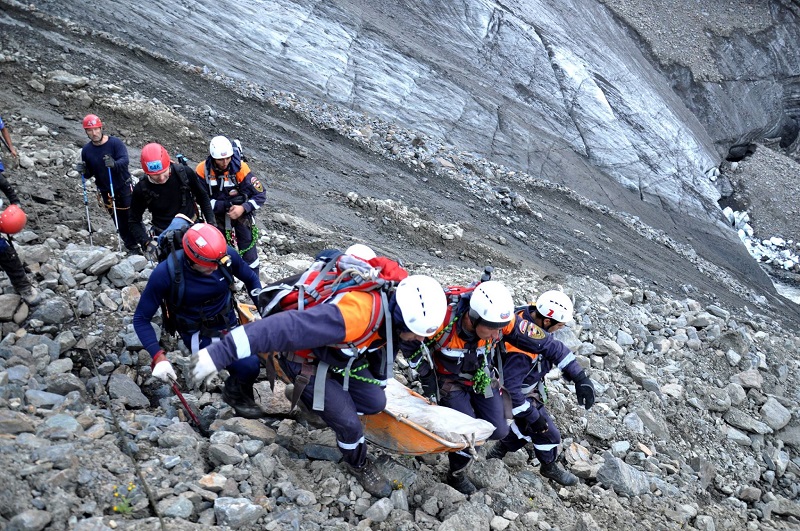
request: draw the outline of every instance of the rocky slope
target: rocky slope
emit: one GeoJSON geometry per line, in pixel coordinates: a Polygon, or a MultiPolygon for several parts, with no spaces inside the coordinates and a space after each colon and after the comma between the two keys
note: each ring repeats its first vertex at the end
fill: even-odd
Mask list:
{"type": "MultiPolygon", "coordinates": [[[[208,529],[217,526],[258,529],[510,529],[793,529],[799,525],[800,444],[797,309],[774,295],[761,274],[736,276],[697,255],[691,245],[712,241],[744,271],[759,271],[731,240],[677,241],[628,215],[602,207],[576,193],[449,147],[438,139],[379,119],[285,93],[246,93],[225,78],[216,79],[25,11],[2,15],[4,84],[0,88],[0,109],[22,154],[21,167],[8,170],[30,214],[30,226],[15,241],[48,301],[29,309],[4,281],[0,304],[0,461],[6,474],[0,488],[0,524],[10,529],[208,529]],[[571,386],[555,374],[549,382],[552,412],[563,432],[566,460],[583,481],[572,489],[558,489],[538,476],[536,464],[523,450],[500,460],[478,460],[470,474],[483,489],[468,500],[442,483],[447,463],[442,455],[420,459],[376,453],[382,468],[404,486],[386,500],[371,499],[338,465],[332,434],[307,418],[248,421],[232,418],[217,389],[185,393],[213,426],[209,439],[193,431],[170,390],[154,381],[129,321],[150,269],[145,259],[117,254],[109,217],[90,204],[96,247],[88,246],[80,180],[69,168],[84,140],[78,119],[91,108],[130,146],[133,161],[144,143],[155,139],[198,160],[203,156],[207,139],[220,130],[242,137],[255,169],[270,186],[270,209],[262,214],[261,250],[265,280],[295,272],[319,248],[364,240],[386,253],[406,259],[410,268],[452,284],[471,281],[489,261],[520,303],[557,284],[576,298],[577,324],[561,337],[579,356],[599,389],[599,403],[587,413],[577,406],[571,386]]],[[[260,401],[273,413],[286,412],[282,393],[259,383],[260,401]]],[[[188,358],[169,340],[177,370],[182,373],[188,358]]]]}

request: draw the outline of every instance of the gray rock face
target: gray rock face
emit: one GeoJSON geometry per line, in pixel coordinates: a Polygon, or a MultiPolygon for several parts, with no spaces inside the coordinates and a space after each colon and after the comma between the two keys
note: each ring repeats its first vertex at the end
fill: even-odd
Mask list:
{"type": "Polygon", "coordinates": [[[786,426],[791,419],[791,412],[773,397],[769,397],[766,402],[762,407],[760,412],[763,420],[768,425],[774,430],[779,430],[786,426]]]}
{"type": "Polygon", "coordinates": [[[52,516],[46,511],[31,509],[23,512],[13,517],[9,523],[8,531],[40,531],[46,527],[52,521],[52,516]]]}
{"type": "Polygon", "coordinates": [[[34,425],[28,417],[22,413],[5,410],[0,410],[0,433],[5,434],[17,434],[25,432],[33,432],[35,429],[34,425]]]}
{"type": "Polygon", "coordinates": [[[226,525],[234,529],[252,524],[265,513],[264,508],[254,504],[249,500],[245,498],[239,498],[221,497],[214,500],[214,510],[218,525],[226,525]]]}
{"type": "Polygon", "coordinates": [[[128,377],[123,375],[112,375],[109,380],[108,387],[110,396],[115,399],[121,399],[129,408],[137,408],[148,407],[150,404],[148,399],[144,395],[138,385],[128,377]]]}
{"type": "Polygon", "coordinates": [[[747,414],[738,410],[729,410],[724,416],[725,421],[729,424],[737,428],[753,433],[763,434],[772,433],[773,430],[766,424],[751,417],[747,414]]]}
{"type": "Polygon", "coordinates": [[[73,317],[72,311],[68,303],[63,299],[59,297],[55,297],[46,301],[36,309],[31,318],[42,320],[46,324],[58,324],[63,323],[69,320],[73,317]]]}
{"type": "Polygon", "coordinates": [[[0,321],[10,321],[19,305],[20,299],[19,295],[15,294],[2,294],[0,297],[0,321]]]}
{"type": "Polygon", "coordinates": [[[459,506],[458,512],[446,519],[439,527],[439,531],[458,531],[466,529],[488,529],[492,518],[492,511],[485,504],[481,503],[465,502],[459,506]]]}
{"type": "Polygon", "coordinates": [[[649,480],[646,473],[637,470],[609,453],[604,454],[605,462],[598,471],[597,479],[605,485],[620,494],[631,496],[636,496],[649,492],[649,480]]]}

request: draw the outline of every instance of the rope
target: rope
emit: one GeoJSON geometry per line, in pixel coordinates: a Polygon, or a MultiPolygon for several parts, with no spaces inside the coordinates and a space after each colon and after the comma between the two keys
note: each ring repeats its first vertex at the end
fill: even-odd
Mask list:
{"type": "Polygon", "coordinates": [[[360,376],[354,373],[359,372],[364,369],[368,367],[369,363],[365,363],[360,366],[353,369],[348,370],[343,368],[330,367],[330,371],[343,376],[355,379],[356,380],[375,385],[381,385],[383,382],[379,380],[372,378],[360,376]]]}
{"type": "Polygon", "coordinates": [[[239,255],[242,256],[251,249],[255,246],[259,236],[259,231],[256,225],[254,223],[251,229],[251,233],[252,237],[250,245],[244,249],[238,251],[239,255]]]}

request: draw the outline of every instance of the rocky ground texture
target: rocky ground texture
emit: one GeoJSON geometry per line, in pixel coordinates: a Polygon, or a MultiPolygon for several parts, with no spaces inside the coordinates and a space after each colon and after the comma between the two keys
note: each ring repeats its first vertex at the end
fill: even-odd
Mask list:
{"type": "MultiPolygon", "coordinates": [[[[116,51],[86,63],[80,31],[62,27],[60,48],[21,30],[5,32],[0,57],[6,83],[0,89],[0,109],[20,152],[20,166],[6,172],[21,194],[31,222],[14,241],[47,300],[30,309],[3,279],[0,300],[0,470],[0,527],[11,529],[244,529],[563,529],[794,529],[800,525],[799,336],[796,310],[767,289],[696,257],[689,242],[676,242],[625,214],[604,210],[564,188],[524,176],[390,124],[282,92],[247,94],[212,75],[188,71],[98,39],[93,45],[116,51]],[[340,467],[333,434],[305,416],[288,418],[282,391],[258,384],[259,400],[274,416],[260,422],[234,418],[217,388],[190,391],[182,380],[185,395],[211,427],[207,438],[193,429],[172,390],[151,378],[148,359],[131,328],[132,310],[152,268],[142,257],[119,254],[108,216],[90,199],[95,245],[89,246],[80,179],[70,167],[85,139],[78,119],[89,110],[98,112],[129,145],[136,170],[137,148],[154,138],[199,160],[209,137],[222,128],[242,137],[256,170],[271,190],[270,207],[260,214],[262,277],[270,281],[299,270],[319,248],[365,241],[391,255],[405,258],[410,269],[455,285],[476,279],[485,263],[493,263],[519,303],[558,285],[576,299],[576,324],[560,336],[577,354],[598,388],[598,403],[588,412],[577,406],[572,386],[555,374],[549,379],[550,409],[564,435],[564,460],[583,479],[578,486],[564,489],[540,478],[535,461],[524,450],[497,460],[478,459],[469,474],[481,490],[468,499],[443,483],[447,467],[444,455],[415,458],[374,452],[380,466],[400,487],[386,500],[373,499],[340,467]],[[254,131],[237,122],[239,115],[264,115],[265,128],[254,131]],[[159,76],[174,67],[167,84],[159,76]]],[[[189,357],[169,338],[170,356],[182,377],[189,357]]]]}

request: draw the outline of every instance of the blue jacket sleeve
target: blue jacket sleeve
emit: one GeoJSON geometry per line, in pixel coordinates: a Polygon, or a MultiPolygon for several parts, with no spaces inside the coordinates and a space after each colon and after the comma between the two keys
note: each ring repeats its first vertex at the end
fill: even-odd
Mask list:
{"type": "Polygon", "coordinates": [[[521,350],[541,355],[553,365],[558,367],[569,380],[573,381],[582,370],[576,359],[575,355],[560,341],[531,322],[517,315],[514,329],[508,335],[504,336],[504,340],[521,350]]]}
{"type": "Polygon", "coordinates": [[[266,193],[261,182],[250,172],[245,177],[240,185],[241,185],[248,197],[247,202],[243,205],[247,213],[250,213],[259,208],[266,202],[266,193]]]}
{"type": "Polygon", "coordinates": [[[141,296],[133,317],[134,330],[145,349],[154,357],[161,348],[151,321],[158,310],[161,302],[169,288],[170,279],[166,261],[158,265],[151,275],[141,296]]]}
{"type": "Polygon", "coordinates": [[[522,391],[524,384],[525,376],[532,370],[534,361],[529,357],[523,354],[511,351],[506,355],[503,368],[504,388],[510,395],[512,403],[512,412],[515,418],[524,418],[531,422],[535,422],[539,416],[537,408],[532,407],[526,396],[522,391]]]}
{"type": "Polygon", "coordinates": [[[115,169],[120,171],[123,167],[127,171],[129,164],[129,157],[127,149],[123,142],[119,139],[115,137],[112,137],[115,141],[113,145],[113,155],[112,155],[115,160],[115,169]]]}
{"type": "Polygon", "coordinates": [[[278,313],[235,329],[220,341],[209,346],[208,351],[217,368],[222,369],[238,359],[263,352],[284,351],[293,351],[316,348],[343,342],[346,334],[345,323],[341,312],[335,304],[321,304],[303,311],[291,310],[278,313]]]}
{"type": "Polygon", "coordinates": [[[96,175],[96,173],[94,170],[94,161],[90,160],[87,156],[87,152],[85,148],[81,152],[81,158],[84,164],[84,176],[86,179],[90,179],[96,175]]]}

